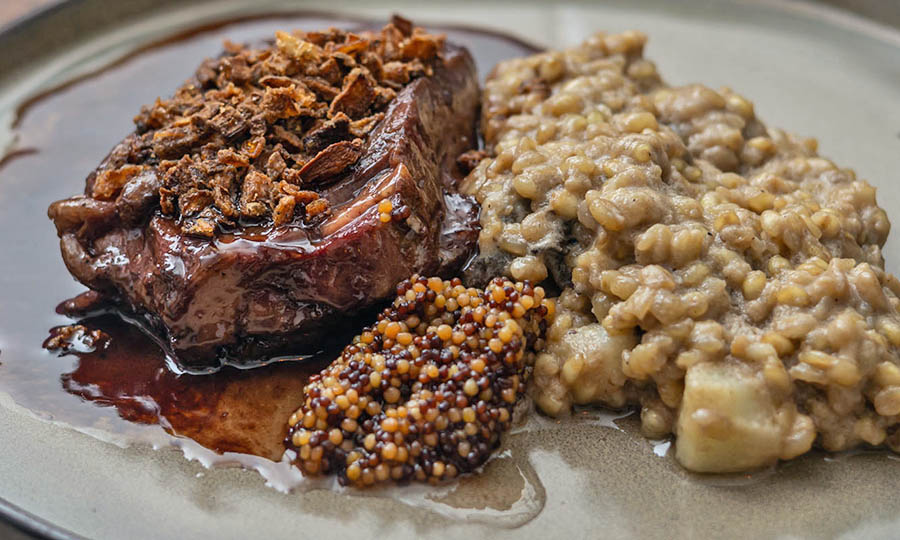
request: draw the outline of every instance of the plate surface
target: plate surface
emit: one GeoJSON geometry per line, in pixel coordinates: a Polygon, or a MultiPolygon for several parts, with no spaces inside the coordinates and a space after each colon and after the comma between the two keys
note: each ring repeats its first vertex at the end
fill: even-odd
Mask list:
{"type": "MultiPolygon", "coordinates": [[[[0,498],[12,505],[1,513],[27,512],[52,525],[44,533],[102,538],[298,537],[364,535],[398,537],[633,537],[637,538],[744,537],[894,537],[900,529],[900,464],[893,455],[866,453],[828,457],[816,453],[768,472],[747,477],[709,478],[685,473],[666,454],[667,444],[655,444],[634,434],[634,420],[597,413],[558,423],[537,419],[508,437],[502,457],[488,464],[486,474],[466,481],[453,491],[411,496],[374,496],[309,489],[285,495],[265,486],[259,474],[234,468],[208,470],[171,449],[154,450],[147,443],[122,447],[64,427],[45,416],[38,418],[4,392],[0,386],[0,498]]],[[[801,4],[661,0],[638,3],[621,1],[573,4],[444,2],[341,3],[335,11],[384,19],[396,11],[423,23],[462,23],[501,30],[553,48],[575,43],[596,30],[640,29],[651,36],[646,53],[670,84],[698,81],[713,87],[729,85],[755,102],[758,116],[769,124],[820,139],[820,153],[879,186],[878,201],[895,220],[900,218],[900,191],[896,187],[900,158],[900,38],[895,32],[801,4]]],[[[52,9],[39,19],[0,36],[0,45],[19,54],[0,59],[0,121],[11,123],[16,107],[37,89],[59,84],[92,67],[104,66],[146,43],[202,23],[241,14],[287,9],[280,3],[204,2],[186,8],[167,2],[134,1],[109,9],[107,2],[83,0],[52,9]]],[[[35,290],[35,302],[63,298],[81,289],[70,281],[55,251],[55,235],[43,212],[50,201],[81,189],[83,177],[128,128],[134,109],[118,110],[98,98],[96,113],[121,115],[121,132],[100,134],[85,124],[82,138],[70,141],[71,170],[53,171],[52,188],[25,203],[15,177],[0,171],[0,383],[13,332],[30,331],[38,344],[58,319],[47,302],[45,318],[23,324],[20,316],[35,309],[7,301],[12,290],[35,290]],[[54,254],[40,272],[22,272],[16,256],[23,242],[39,242],[54,254]]],[[[158,88],[137,88],[136,104],[169,92],[186,74],[161,73],[158,88]]],[[[894,234],[885,249],[889,271],[900,270],[900,235],[894,234]]],[[[5,124],[0,129],[0,149],[14,142],[5,124]]],[[[140,69],[134,58],[114,69],[140,69]]],[[[214,49],[198,51],[198,58],[218,52],[214,49]]],[[[227,26],[216,35],[229,36],[227,26]]]]}

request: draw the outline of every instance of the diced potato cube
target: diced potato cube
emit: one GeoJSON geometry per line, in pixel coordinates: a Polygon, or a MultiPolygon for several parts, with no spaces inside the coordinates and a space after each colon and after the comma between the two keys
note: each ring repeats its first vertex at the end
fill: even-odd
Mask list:
{"type": "Polygon", "coordinates": [[[576,404],[591,404],[599,402],[612,407],[621,407],[625,405],[626,397],[622,388],[627,380],[622,371],[622,352],[635,346],[637,340],[632,334],[622,335],[610,335],[601,324],[595,323],[583,326],[569,332],[561,346],[561,357],[565,359],[562,369],[562,377],[571,391],[576,404]]]}
{"type": "Polygon", "coordinates": [[[782,429],[776,417],[776,410],[768,389],[761,375],[751,367],[739,362],[694,364],[686,373],[685,390],[676,430],[677,438],[676,457],[685,468],[698,472],[734,472],[772,465],[778,458],[782,441],[782,429]]]}

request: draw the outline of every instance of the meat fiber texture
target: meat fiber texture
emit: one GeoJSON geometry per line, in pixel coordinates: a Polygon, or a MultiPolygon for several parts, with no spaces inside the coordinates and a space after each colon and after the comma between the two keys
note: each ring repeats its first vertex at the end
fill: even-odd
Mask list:
{"type": "MultiPolygon", "coordinates": [[[[228,228],[185,215],[170,215],[160,205],[167,195],[163,160],[153,155],[152,146],[135,157],[139,131],[125,138],[87,179],[86,194],[54,203],[48,211],[58,230],[63,260],[73,276],[88,287],[118,299],[128,310],[142,315],[159,334],[181,367],[190,371],[212,370],[224,364],[255,365],[280,355],[316,352],[324,337],[355,313],[391,296],[397,283],[416,273],[450,276],[467,260],[477,237],[477,205],[456,192],[456,184],[465,172],[460,170],[456,158],[476,145],[478,89],[474,63],[467,50],[440,42],[441,47],[426,76],[417,77],[398,89],[369,133],[351,142],[358,152],[352,165],[316,186],[316,195],[330,206],[315,220],[298,219],[277,225],[275,219],[249,220],[239,215],[228,228]],[[97,178],[124,169],[129,175],[112,197],[97,197],[97,178]],[[127,168],[137,160],[139,169],[127,168]]],[[[287,184],[288,194],[299,191],[287,184]]],[[[221,217],[222,211],[205,213],[221,217]]]]}

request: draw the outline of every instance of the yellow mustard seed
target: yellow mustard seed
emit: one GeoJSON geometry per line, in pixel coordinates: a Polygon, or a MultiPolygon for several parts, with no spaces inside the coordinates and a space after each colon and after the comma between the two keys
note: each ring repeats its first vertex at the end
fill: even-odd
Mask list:
{"type": "Polygon", "coordinates": [[[385,431],[391,433],[395,432],[399,427],[398,421],[394,418],[385,418],[381,423],[381,428],[385,431]]]}
{"type": "Polygon", "coordinates": [[[384,391],[383,396],[386,402],[390,403],[394,403],[398,402],[401,397],[400,390],[392,385],[391,387],[384,391]]]}
{"type": "Polygon", "coordinates": [[[400,323],[396,322],[389,322],[385,327],[384,332],[384,336],[390,339],[395,339],[400,331],[401,329],[400,323]]]}
{"type": "Polygon", "coordinates": [[[491,292],[491,295],[494,301],[499,303],[505,301],[506,297],[505,291],[500,287],[494,287],[491,292]]]}
{"type": "Polygon", "coordinates": [[[381,454],[383,459],[388,460],[393,460],[397,457],[398,449],[397,445],[392,442],[388,442],[383,448],[381,454]]]}
{"type": "Polygon", "coordinates": [[[305,445],[309,442],[311,436],[310,432],[304,429],[294,432],[292,439],[293,444],[298,447],[305,445]]]}
{"type": "Polygon", "coordinates": [[[370,451],[375,448],[376,441],[376,437],[374,433],[369,433],[364,440],[364,448],[370,451]]]}
{"type": "Polygon", "coordinates": [[[332,444],[336,445],[340,445],[343,440],[343,435],[340,429],[334,428],[329,433],[329,440],[332,444]]]}
{"type": "Polygon", "coordinates": [[[441,324],[437,329],[437,336],[443,341],[449,341],[452,336],[452,328],[446,324],[441,324]]]}

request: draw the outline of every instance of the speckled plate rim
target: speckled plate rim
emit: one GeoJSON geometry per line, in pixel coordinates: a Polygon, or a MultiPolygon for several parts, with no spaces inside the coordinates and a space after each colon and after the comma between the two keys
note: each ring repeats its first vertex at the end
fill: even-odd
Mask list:
{"type": "MultiPolygon", "coordinates": [[[[887,25],[840,8],[816,3],[811,0],[758,0],[754,3],[770,9],[774,8],[800,15],[822,24],[836,26],[900,48],[900,29],[887,25]]],[[[17,40],[26,40],[51,18],[62,17],[86,4],[90,4],[91,0],[56,0],[0,27],[0,43],[11,43],[17,40]]],[[[86,540],[86,538],[19,507],[0,496],[0,520],[21,532],[34,537],[56,540],[86,540]]],[[[128,21],[135,16],[179,4],[178,0],[158,0],[154,2],[141,2],[137,9],[127,9],[105,22],[128,21]]],[[[34,57],[38,61],[58,53],[58,47],[71,39],[84,39],[84,34],[66,32],[63,37],[34,57]]],[[[11,69],[9,65],[0,65],[0,83],[13,78],[19,70],[11,69]]],[[[737,3],[754,4],[753,0],[732,0],[737,3]]],[[[105,25],[101,24],[90,30],[102,30],[105,25]]],[[[571,2],[577,4],[591,3],[589,0],[571,2]]],[[[351,15],[343,14],[348,20],[356,18],[351,15]]],[[[204,3],[216,0],[200,0],[204,3]]]]}

